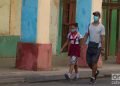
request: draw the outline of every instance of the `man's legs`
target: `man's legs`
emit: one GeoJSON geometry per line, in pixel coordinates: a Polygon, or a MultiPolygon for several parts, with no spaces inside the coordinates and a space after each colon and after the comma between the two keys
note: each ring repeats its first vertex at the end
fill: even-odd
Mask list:
{"type": "Polygon", "coordinates": [[[88,64],[89,67],[92,71],[92,78],[93,76],[96,80],[96,75],[98,71],[99,73],[97,66],[97,64],[88,64]]]}
{"type": "Polygon", "coordinates": [[[93,67],[92,68],[93,65],[92,64],[88,64],[89,68],[92,69],[93,67]]]}
{"type": "Polygon", "coordinates": [[[97,66],[97,64],[93,64],[92,69],[92,77],[96,78],[97,66]]]}
{"type": "MultiPolygon", "coordinates": [[[[98,74],[99,74],[99,71],[97,69],[97,63],[99,58],[100,52],[100,50],[98,49],[96,54],[92,54],[88,53],[88,52],[87,50],[87,59],[88,65],[92,71],[92,76],[90,82],[94,83],[98,74]]],[[[91,51],[89,51],[89,52],[93,52],[91,51]]]]}

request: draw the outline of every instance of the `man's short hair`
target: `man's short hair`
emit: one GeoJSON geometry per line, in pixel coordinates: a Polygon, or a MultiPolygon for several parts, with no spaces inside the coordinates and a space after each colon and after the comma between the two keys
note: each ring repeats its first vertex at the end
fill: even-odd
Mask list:
{"type": "Polygon", "coordinates": [[[95,16],[97,16],[101,17],[101,15],[99,11],[97,11],[93,12],[94,17],[95,16]]]}

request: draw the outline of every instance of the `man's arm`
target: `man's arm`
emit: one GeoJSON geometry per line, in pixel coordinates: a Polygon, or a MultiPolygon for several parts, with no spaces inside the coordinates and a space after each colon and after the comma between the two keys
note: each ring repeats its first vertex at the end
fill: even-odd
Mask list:
{"type": "Polygon", "coordinates": [[[105,36],[103,34],[101,37],[101,43],[103,50],[105,47],[105,36]]]}
{"type": "Polygon", "coordinates": [[[104,51],[105,49],[105,27],[103,25],[101,33],[101,46],[104,51]]]}
{"type": "Polygon", "coordinates": [[[101,35],[101,55],[104,56],[105,54],[105,36],[103,35],[101,35]]]}
{"type": "Polygon", "coordinates": [[[83,40],[83,43],[86,43],[87,39],[88,39],[89,33],[86,33],[83,40]]]}

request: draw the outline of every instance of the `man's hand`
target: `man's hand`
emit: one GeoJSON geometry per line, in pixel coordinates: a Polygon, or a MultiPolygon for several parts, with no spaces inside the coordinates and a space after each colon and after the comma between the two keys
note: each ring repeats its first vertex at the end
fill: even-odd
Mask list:
{"type": "Polygon", "coordinates": [[[101,42],[102,46],[101,51],[102,56],[106,55],[105,54],[105,36],[103,34],[101,37],[101,42]]]}
{"type": "Polygon", "coordinates": [[[101,55],[104,56],[105,54],[105,48],[101,48],[101,55]]]}
{"type": "Polygon", "coordinates": [[[88,38],[89,34],[90,33],[86,33],[83,39],[83,44],[85,44],[88,38]]]}

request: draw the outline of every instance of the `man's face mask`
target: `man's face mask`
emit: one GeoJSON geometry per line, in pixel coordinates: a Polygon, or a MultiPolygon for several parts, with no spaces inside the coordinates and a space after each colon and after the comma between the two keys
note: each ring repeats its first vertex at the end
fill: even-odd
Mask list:
{"type": "Polygon", "coordinates": [[[99,17],[98,16],[94,16],[94,20],[95,22],[99,21],[99,17]]]}

